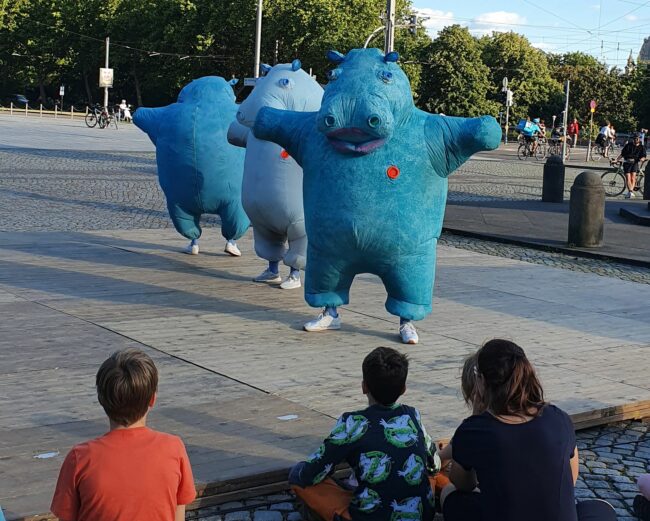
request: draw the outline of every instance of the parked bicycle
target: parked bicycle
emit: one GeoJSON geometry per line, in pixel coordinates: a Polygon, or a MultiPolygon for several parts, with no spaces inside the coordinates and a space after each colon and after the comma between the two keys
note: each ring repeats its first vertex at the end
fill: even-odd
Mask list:
{"type": "Polygon", "coordinates": [[[85,117],[85,121],[86,125],[90,128],[94,128],[97,124],[99,120],[103,108],[100,104],[96,104],[92,106],[88,106],[88,111],[85,117]]]}
{"type": "MultiPolygon", "coordinates": [[[[617,161],[614,159],[610,159],[610,167],[616,167],[616,170],[611,170],[602,174],[601,178],[604,186],[606,196],[611,197],[615,197],[620,195],[627,189],[626,178],[623,167],[623,161],[617,161]]],[[[640,171],[636,175],[636,184],[634,188],[635,193],[638,191],[643,192],[644,173],[640,171]]]]}

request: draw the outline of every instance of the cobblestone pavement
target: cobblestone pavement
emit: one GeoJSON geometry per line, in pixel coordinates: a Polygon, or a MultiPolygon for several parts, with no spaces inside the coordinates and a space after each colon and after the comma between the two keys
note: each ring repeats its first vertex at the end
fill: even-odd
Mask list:
{"type": "MultiPolygon", "coordinates": [[[[650,420],[628,421],[582,431],[577,434],[577,443],[580,459],[580,476],[576,485],[576,499],[600,498],[609,501],[616,510],[619,521],[632,521],[636,519],[632,513],[632,500],[639,492],[635,481],[640,474],[650,472],[650,420]]],[[[296,510],[294,496],[288,492],[210,507],[188,513],[187,520],[206,521],[301,521],[301,516],[296,510]]]]}

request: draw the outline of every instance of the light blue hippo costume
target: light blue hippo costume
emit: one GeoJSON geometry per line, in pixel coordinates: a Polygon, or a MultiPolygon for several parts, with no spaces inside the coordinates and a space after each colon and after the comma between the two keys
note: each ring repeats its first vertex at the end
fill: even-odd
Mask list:
{"type": "Polygon", "coordinates": [[[169,214],[176,230],[189,240],[197,240],[201,235],[200,219],[202,214],[218,214],[221,219],[221,231],[226,240],[236,240],[246,232],[250,223],[241,203],[241,190],[243,173],[244,151],[227,143],[226,130],[238,111],[232,86],[238,81],[233,79],[230,83],[219,77],[210,76],[194,80],[182,89],[176,103],[161,108],[140,108],[135,112],[133,120],[137,127],[146,132],[156,147],[159,182],[166,197],[169,214]]]}
{"type": "Polygon", "coordinates": [[[356,274],[373,273],[381,278],[388,294],[385,306],[390,313],[408,320],[422,320],[431,310],[437,241],[441,232],[448,187],[447,177],[476,152],[497,148],[502,131],[493,117],[462,118],[431,115],[414,107],[408,78],[396,63],[397,53],[384,54],[377,49],[355,49],[344,55],[331,50],[327,56],[338,65],[330,74],[320,112],[300,113],[263,108],[258,115],[254,128],[256,137],[274,141],[287,150],[303,167],[305,220],[309,240],[305,284],[305,300],[313,307],[333,307],[349,303],[349,289],[356,274]]]}
{"type": "Polygon", "coordinates": [[[311,76],[301,69],[301,60],[295,60],[290,64],[279,64],[272,67],[265,64],[261,67],[267,74],[257,80],[254,90],[239,107],[236,120],[229,128],[228,139],[231,144],[246,147],[242,195],[243,206],[253,225],[255,249],[258,256],[272,263],[280,261],[293,268],[304,269],[306,261],[307,239],[305,228],[303,206],[302,169],[284,149],[273,142],[257,139],[250,131],[260,108],[265,107],[302,112],[313,112],[319,109],[324,90],[311,76]]]}

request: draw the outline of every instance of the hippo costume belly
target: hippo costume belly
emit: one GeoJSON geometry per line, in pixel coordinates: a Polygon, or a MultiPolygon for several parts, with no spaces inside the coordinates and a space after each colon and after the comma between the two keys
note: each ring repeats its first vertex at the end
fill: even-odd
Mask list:
{"type": "Polygon", "coordinates": [[[266,109],[260,111],[254,129],[255,136],[275,141],[286,149],[303,166],[305,219],[309,240],[305,286],[305,300],[314,307],[343,305],[349,303],[349,289],[356,274],[373,273],[382,279],[388,294],[386,310],[405,319],[420,320],[431,311],[437,241],[441,231],[447,192],[447,177],[474,153],[498,147],[502,131],[493,117],[459,118],[431,115],[414,107],[407,77],[396,63],[396,53],[385,56],[377,49],[352,50],[346,57],[335,52],[329,55],[339,66],[331,73],[320,112],[307,114],[266,109]]]}
{"type": "Polygon", "coordinates": [[[279,64],[273,67],[262,65],[265,76],[259,78],[252,93],[239,107],[237,118],[228,131],[228,139],[231,144],[246,147],[242,196],[243,206],[253,225],[255,250],[258,256],[272,262],[282,261],[293,268],[304,269],[306,262],[307,238],[305,227],[303,205],[303,170],[284,149],[275,143],[257,138],[249,132],[261,107],[272,107],[285,110],[302,111],[319,110],[323,90],[317,82],[302,69],[299,59],[290,64],[279,64]]]}
{"type": "Polygon", "coordinates": [[[156,153],[159,181],[166,198],[170,217],[177,231],[187,239],[198,239],[201,235],[200,217],[203,213],[220,215],[222,235],[228,240],[237,239],[245,233],[250,224],[241,203],[241,189],[243,173],[244,151],[229,144],[226,138],[227,130],[237,111],[232,85],[219,77],[205,77],[194,81],[183,88],[176,103],[160,108],[140,108],[135,112],[133,120],[137,127],[146,132],[156,147],[156,153]]]}

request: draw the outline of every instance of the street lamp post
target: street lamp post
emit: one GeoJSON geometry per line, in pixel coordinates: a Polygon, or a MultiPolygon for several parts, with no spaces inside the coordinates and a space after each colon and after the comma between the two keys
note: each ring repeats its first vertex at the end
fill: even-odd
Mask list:
{"type": "Polygon", "coordinates": [[[395,19],[395,0],[387,0],[386,14],[385,37],[385,47],[384,51],[386,55],[394,50],[395,19]]]}
{"type": "Polygon", "coordinates": [[[263,4],[263,0],[258,0],[257,9],[256,29],[255,50],[255,60],[253,76],[254,78],[258,78],[260,76],[261,56],[261,42],[262,20],[263,4]]]}

